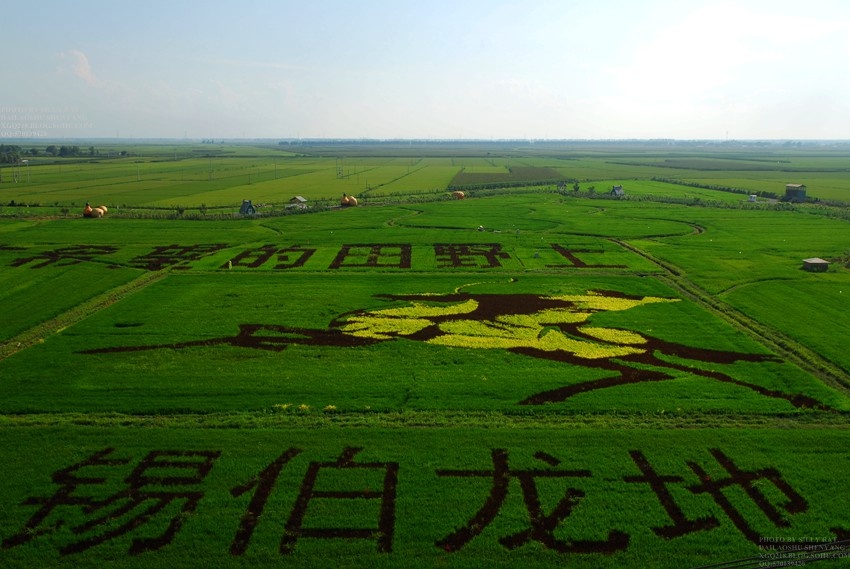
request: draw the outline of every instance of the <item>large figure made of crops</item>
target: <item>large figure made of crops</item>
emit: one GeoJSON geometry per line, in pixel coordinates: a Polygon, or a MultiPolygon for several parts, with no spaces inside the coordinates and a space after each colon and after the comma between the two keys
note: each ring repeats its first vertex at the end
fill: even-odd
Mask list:
{"type": "Polygon", "coordinates": [[[326,329],[308,329],[266,324],[242,324],[236,336],[152,346],[115,347],[89,350],[84,353],[105,353],[227,344],[239,347],[279,351],[291,344],[338,346],[362,346],[401,338],[431,344],[464,348],[499,349],[528,356],[610,371],[608,376],[534,394],[519,403],[525,405],[559,402],[581,393],[629,384],[676,379],[670,370],[684,372],[739,386],[771,398],[785,399],[794,407],[828,409],[824,404],[808,396],[787,393],[737,379],[722,372],[685,362],[723,364],[741,361],[757,362],[779,361],[776,356],[705,349],[675,343],[625,329],[596,326],[591,321],[592,315],[600,312],[628,310],[642,305],[676,302],[680,299],[629,295],[617,292],[597,290],[575,295],[479,294],[460,292],[445,294],[383,295],[379,297],[400,305],[381,309],[357,310],[337,316],[326,329]]]}

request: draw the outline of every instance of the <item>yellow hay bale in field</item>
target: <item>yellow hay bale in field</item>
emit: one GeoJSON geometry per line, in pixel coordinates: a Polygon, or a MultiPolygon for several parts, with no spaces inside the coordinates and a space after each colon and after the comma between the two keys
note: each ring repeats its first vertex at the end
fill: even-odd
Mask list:
{"type": "Polygon", "coordinates": [[[107,207],[104,205],[102,205],[98,208],[102,210],[105,215],[108,211],[107,207]]]}
{"type": "Polygon", "coordinates": [[[348,199],[348,205],[351,206],[356,206],[359,204],[358,203],[357,199],[353,196],[349,196],[348,199]]]}
{"type": "Polygon", "coordinates": [[[104,214],[104,211],[100,208],[93,208],[91,212],[91,213],[90,217],[97,218],[102,218],[104,214]]]}

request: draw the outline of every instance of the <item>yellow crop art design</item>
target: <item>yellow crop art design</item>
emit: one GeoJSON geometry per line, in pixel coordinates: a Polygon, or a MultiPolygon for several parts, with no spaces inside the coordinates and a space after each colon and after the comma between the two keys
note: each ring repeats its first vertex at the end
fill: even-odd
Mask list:
{"type": "Polygon", "coordinates": [[[508,310],[514,313],[494,313],[491,319],[482,318],[482,310],[491,312],[496,308],[481,305],[493,300],[509,300],[497,295],[475,299],[463,299],[438,305],[417,299],[408,307],[355,312],[337,326],[340,331],[358,337],[380,339],[415,336],[435,326],[437,334],[425,341],[431,344],[466,348],[505,349],[529,348],[548,352],[563,351],[584,359],[600,359],[645,353],[647,340],[637,333],[618,329],[582,326],[594,313],[602,311],[624,311],[644,304],[678,302],[678,300],[655,297],[628,298],[589,292],[584,295],[575,295],[544,297],[513,295],[513,302],[499,308],[499,312],[508,310]],[[569,335],[569,330],[580,333],[580,336],[569,335]]]}

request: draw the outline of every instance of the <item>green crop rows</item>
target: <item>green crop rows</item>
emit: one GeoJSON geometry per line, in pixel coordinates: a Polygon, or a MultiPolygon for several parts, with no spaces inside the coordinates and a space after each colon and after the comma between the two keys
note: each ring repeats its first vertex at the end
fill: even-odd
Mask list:
{"type": "Polygon", "coordinates": [[[0,567],[244,567],[282,565],[297,567],[651,567],[764,566],[817,559],[816,567],[841,567],[850,530],[847,512],[850,396],[848,237],[846,155],[837,150],[564,146],[311,147],[184,145],[101,148],[95,158],[39,159],[0,174],[0,477],[0,567]],[[748,192],[782,192],[789,181],[805,182],[819,203],[749,202],[748,192]],[[802,258],[833,260],[824,273],[801,271],[802,258]],[[109,206],[100,220],[81,217],[86,201],[109,206]],[[244,198],[260,205],[255,217],[236,214],[244,198]],[[342,193],[359,196],[361,207],[335,207],[342,193]],[[295,194],[307,198],[306,209],[286,207],[295,194]],[[449,189],[462,184],[467,199],[452,199],[449,189]],[[608,196],[611,186],[623,184],[627,196],[608,196]]]}

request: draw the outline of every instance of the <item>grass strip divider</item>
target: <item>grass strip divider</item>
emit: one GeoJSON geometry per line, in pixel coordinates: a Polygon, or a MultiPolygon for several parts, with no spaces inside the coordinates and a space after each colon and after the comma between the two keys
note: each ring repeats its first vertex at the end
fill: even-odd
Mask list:
{"type": "Polygon", "coordinates": [[[51,319],[41,323],[19,334],[0,346],[0,361],[11,356],[20,351],[42,342],[48,337],[83,320],[93,314],[162,279],[167,275],[167,271],[158,271],[156,272],[145,272],[137,278],[125,284],[105,292],[51,319]]]}
{"type": "Polygon", "coordinates": [[[505,431],[543,429],[570,431],[608,429],[623,430],[780,429],[850,429],[848,414],[810,410],[768,415],[719,412],[664,412],[566,413],[557,411],[531,414],[523,413],[451,411],[375,411],[282,413],[265,410],[214,413],[130,414],[113,412],[103,413],[41,413],[0,415],[0,428],[84,427],[101,428],[181,428],[219,430],[340,429],[446,429],[456,428],[505,431]]]}

